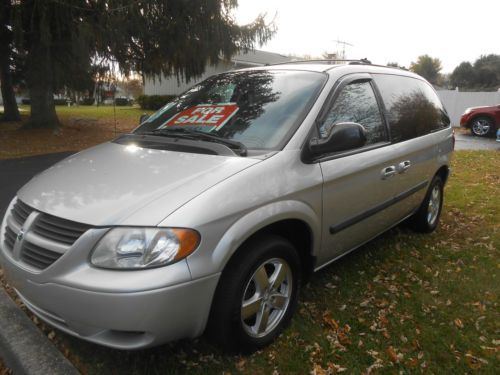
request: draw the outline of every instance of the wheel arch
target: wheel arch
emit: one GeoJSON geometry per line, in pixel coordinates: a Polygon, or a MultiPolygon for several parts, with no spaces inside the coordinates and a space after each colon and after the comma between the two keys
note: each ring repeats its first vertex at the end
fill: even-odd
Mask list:
{"type": "Polygon", "coordinates": [[[314,268],[315,256],[318,250],[320,231],[320,219],[309,206],[302,202],[292,201],[275,203],[261,208],[246,215],[236,222],[226,233],[213,253],[214,261],[220,261],[222,272],[232,260],[236,258],[245,244],[260,236],[271,235],[277,235],[286,239],[295,247],[300,258],[304,281],[312,274],[314,268]]]}
{"type": "Polygon", "coordinates": [[[449,177],[450,173],[450,169],[447,165],[443,165],[437,170],[434,176],[440,176],[443,182],[443,185],[445,185],[449,177]]]}
{"type": "Polygon", "coordinates": [[[467,128],[469,128],[470,129],[472,125],[472,122],[478,118],[485,117],[483,118],[487,118],[492,121],[493,124],[496,128],[498,125],[494,116],[488,113],[477,113],[472,116],[467,123],[467,128]]]}

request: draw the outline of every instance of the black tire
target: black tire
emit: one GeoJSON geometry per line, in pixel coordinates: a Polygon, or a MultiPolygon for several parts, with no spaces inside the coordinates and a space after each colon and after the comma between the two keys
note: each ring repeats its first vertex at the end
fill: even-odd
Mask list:
{"type": "Polygon", "coordinates": [[[480,136],[485,137],[490,136],[496,132],[496,128],[494,123],[491,118],[483,116],[474,118],[470,123],[469,126],[472,134],[476,136],[480,136]]]}
{"type": "MultiPolygon", "coordinates": [[[[243,245],[233,257],[226,266],[222,274],[213,301],[207,331],[209,338],[226,351],[249,353],[259,349],[271,343],[283,330],[289,323],[296,307],[298,293],[301,281],[301,273],[300,260],[296,250],[289,241],[281,237],[273,235],[266,235],[254,239],[243,245]],[[281,275],[280,269],[288,276],[278,285],[279,291],[261,293],[257,281],[257,274],[265,273],[271,286],[274,276],[281,275]],[[253,323],[254,316],[250,315],[244,320],[243,315],[245,298],[248,294],[250,301],[254,297],[260,295],[262,302],[255,302],[255,305],[260,304],[253,323]],[[259,334],[259,312],[261,317],[265,315],[263,311],[269,311],[265,324],[269,331],[264,331],[259,334]],[[282,296],[289,294],[288,303],[282,308],[271,307],[273,303],[279,302],[284,304],[282,296]],[[256,333],[252,331],[251,323],[257,325],[256,333]],[[280,266],[281,262],[289,267],[280,266]]],[[[264,321],[263,317],[260,322],[264,321]]]]}
{"type": "Polygon", "coordinates": [[[429,233],[435,230],[438,224],[442,209],[443,201],[443,181],[440,176],[436,175],[429,186],[427,193],[418,211],[410,218],[409,222],[410,226],[414,231],[422,233],[429,233]],[[439,195],[439,201],[436,205],[435,197],[436,191],[439,195]]]}

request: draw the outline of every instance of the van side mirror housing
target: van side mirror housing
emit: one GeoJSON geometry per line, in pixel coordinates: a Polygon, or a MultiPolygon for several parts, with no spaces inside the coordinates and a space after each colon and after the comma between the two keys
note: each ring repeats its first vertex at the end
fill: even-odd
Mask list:
{"type": "Polygon", "coordinates": [[[310,140],[309,147],[312,154],[317,155],[328,153],[344,151],[361,147],[365,145],[366,141],[366,131],[363,126],[357,123],[349,122],[342,123],[339,123],[333,126],[329,129],[327,137],[322,139],[314,138],[310,140]]]}

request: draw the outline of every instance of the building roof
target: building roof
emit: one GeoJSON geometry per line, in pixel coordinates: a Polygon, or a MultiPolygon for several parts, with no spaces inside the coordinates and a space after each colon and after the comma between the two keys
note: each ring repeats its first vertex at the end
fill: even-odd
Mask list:
{"type": "Polygon", "coordinates": [[[275,64],[288,62],[292,61],[292,57],[286,56],[276,53],[269,52],[258,50],[250,50],[246,51],[241,51],[233,56],[231,59],[232,62],[236,63],[252,65],[257,66],[263,66],[269,64],[275,64]]]}

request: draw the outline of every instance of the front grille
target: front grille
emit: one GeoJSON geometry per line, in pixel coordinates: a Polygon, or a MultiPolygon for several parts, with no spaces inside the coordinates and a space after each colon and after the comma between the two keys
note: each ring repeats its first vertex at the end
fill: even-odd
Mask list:
{"type": "Polygon", "coordinates": [[[59,218],[46,214],[41,214],[34,224],[32,230],[37,234],[45,238],[68,245],[72,245],[80,236],[90,228],[89,226],[59,218]]]}
{"type": "Polygon", "coordinates": [[[17,237],[15,233],[11,228],[7,227],[6,228],[5,233],[4,242],[6,249],[7,249],[12,252],[14,247],[15,242],[17,237]]]}
{"type": "Polygon", "coordinates": [[[87,225],[60,218],[44,213],[37,211],[18,199],[11,210],[8,218],[4,236],[4,248],[12,253],[19,233],[24,230],[24,237],[19,254],[13,254],[16,258],[18,255],[20,261],[36,269],[44,270],[55,262],[91,227],[87,225]],[[26,223],[27,218],[33,213],[29,223],[26,223]]]}
{"type": "Polygon", "coordinates": [[[22,226],[26,220],[29,215],[35,210],[18,199],[14,205],[12,211],[11,209],[11,213],[13,217],[18,223],[18,224],[22,226]]]}
{"type": "Polygon", "coordinates": [[[21,252],[21,260],[30,265],[36,268],[40,269],[44,269],[51,265],[58,259],[63,255],[60,253],[54,252],[31,243],[26,241],[21,252]]]}

